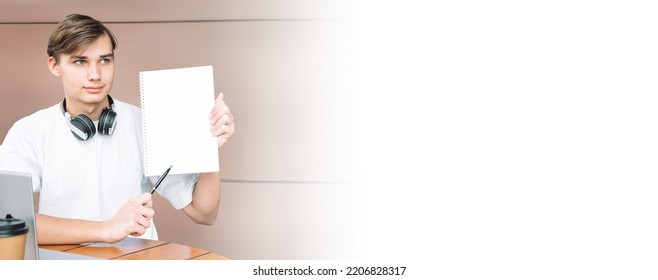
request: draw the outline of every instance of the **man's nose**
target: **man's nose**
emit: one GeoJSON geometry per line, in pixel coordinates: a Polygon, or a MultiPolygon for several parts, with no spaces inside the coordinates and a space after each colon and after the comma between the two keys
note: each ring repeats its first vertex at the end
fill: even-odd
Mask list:
{"type": "Polygon", "coordinates": [[[88,72],[88,80],[99,80],[101,75],[100,74],[100,70],[97,64],[91,63],[88,72]]]}

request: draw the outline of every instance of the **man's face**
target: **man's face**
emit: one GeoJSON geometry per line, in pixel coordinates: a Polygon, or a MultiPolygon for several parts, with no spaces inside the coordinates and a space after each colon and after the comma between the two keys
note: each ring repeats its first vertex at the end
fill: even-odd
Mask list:
{"type": "Polygon", "coordinates": [[[56,76],[61,77],[65,93],[71,103],[97,104],[103,101],[110,91],[113,83],[114,71],[114,56],[111,42],[107,35],[103,35],[97,39],[85,48],[81,48],[78,53],[68,54],[61,54],[58,63],[53,57],[49,58],[48,63],[52,73],[56,76]]]}

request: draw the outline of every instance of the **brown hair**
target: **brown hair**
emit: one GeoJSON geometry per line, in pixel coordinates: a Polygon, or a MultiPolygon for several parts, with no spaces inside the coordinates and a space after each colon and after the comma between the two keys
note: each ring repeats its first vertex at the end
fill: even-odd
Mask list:
{"type": "Polygon", "coordinates": [[[47,52],[49,56],[54,57],[58,62],[60,54],[71,54],[92,43],[98,38],[103,35],[107,35],[112,43],[112,50],[116,49],[117,45],[117,39],[111,31],[99,21],[88,16],[77,14],[68,15],[62,22],[60,22],[50,36],[48,43],[47,52]]]}

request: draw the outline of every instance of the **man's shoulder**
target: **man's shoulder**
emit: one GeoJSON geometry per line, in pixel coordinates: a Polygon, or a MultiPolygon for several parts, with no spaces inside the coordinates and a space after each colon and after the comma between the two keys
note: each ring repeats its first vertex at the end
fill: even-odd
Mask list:
{"type": "Polygon", "coordinates": [[[46,108],[44,108],[22,118],[15,123],[18,124],[47,124],[54,121],[58,120],[57,116],[64,118],[64,114],[61,112],[60,105],[56,104],[46,108]]]}
{"type": "Polygon", "coordinates": [[[115,109],[119,115],[119,113],[129,113],[133,115],[140,116],[141,114],[141,108],[129,103],[120,100],[114,99],[113,98],[115,109]]]}
{"type": "Polygon", "coordinates": [[[27,116],[23,117],[14,123],[10,130],[20,134],[32,134],[45,131],[55,126],[55,122],[63,120],[64,116],[59,108],[59,104],[58,104],[37,111],[27,116]]]}
{"type": "Polygon", "coordinates": [[[134,105],[115,98],[113,98],[113,102],[114,102],[116,108],[127,108],[131,110],[140,110],[140,108],[139,107],[134,105]]]}

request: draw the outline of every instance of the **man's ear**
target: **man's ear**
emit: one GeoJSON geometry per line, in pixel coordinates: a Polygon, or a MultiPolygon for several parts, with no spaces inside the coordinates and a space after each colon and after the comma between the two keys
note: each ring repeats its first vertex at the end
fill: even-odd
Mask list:
{"type": "Polygon", "coordinates": [[[50,56],[47,61],[48,66],[51,73],[55,76],[60,77],[61,75],[60,73],[59,66],[56,59],[54,57],[50,56]]]}

